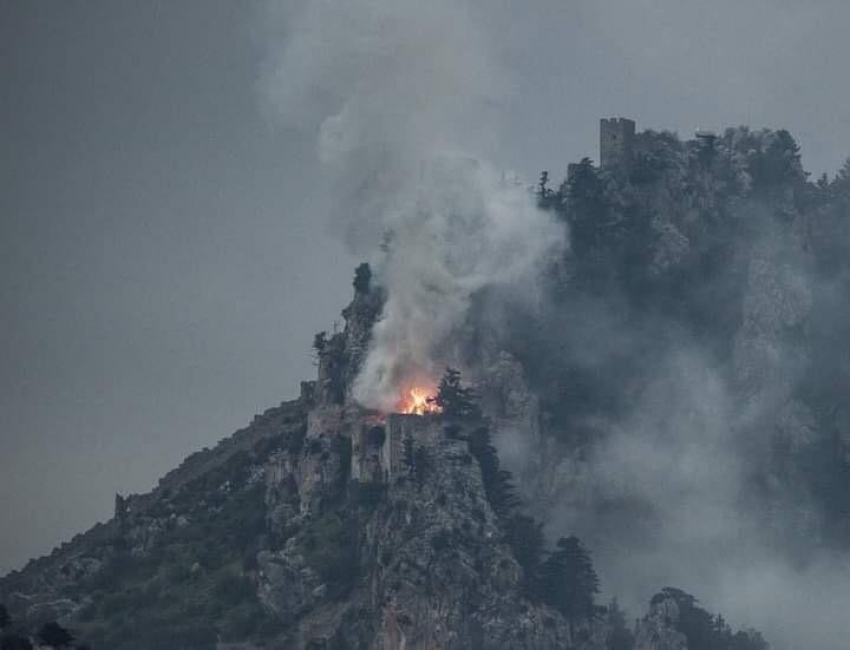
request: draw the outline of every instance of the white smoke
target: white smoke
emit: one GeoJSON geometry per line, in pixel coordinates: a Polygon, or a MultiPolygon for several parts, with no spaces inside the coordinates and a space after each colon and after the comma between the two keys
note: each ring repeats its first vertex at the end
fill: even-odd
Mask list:
{"type": "Polygon", "coordinates": [[[462,1],[449,0],[421,3],[392,0],[354,0],[344,3],[309,0],[295,9],[279,9],[286,31],[266,79],[267,92],[288,126],[315,129],[318,156],[329,175],[328,186],[341,229],[356,255],[372,255],[377,279],[387,290],[388,299],[369,354],[355,388],[355,397],[370,407],[391,408],[405,382],[424,376],[432,379],[441,366],[453,360],[444,346],[452,333],[465,322],[471,296],[486,286],[532,282],[546,256],[563,245],[563,230],[536,208],[534,198],[522,184],[498,172],[487,160],[496,146],[495,106],[507,87],[503,73],[495,67],[484,38],[462,1]],[[380,241],[386,242],[384,254],[374,255],[380,241]]]}

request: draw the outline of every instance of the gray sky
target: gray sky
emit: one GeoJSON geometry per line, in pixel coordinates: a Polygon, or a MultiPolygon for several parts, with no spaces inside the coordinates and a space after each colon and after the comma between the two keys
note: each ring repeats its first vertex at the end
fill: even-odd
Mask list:
{"type": "MultiPolygon", "coordinates": [[[[0,137],[0,495],[0,574],[110,515],[114,492],[144,491],[191,451],[213,444],[267,407],[296,395],[298,381],[312,374],[308,350],[313,332],[330,327],[349,296],[353,258],[327,225],[327,202],[316,174],[315,135],[276,123],[259,91],[269,32],[263,4],[204,0],[163,2],[13,0],[0,4],[0,137]]],[[[846,1],[734,0],[474,1],[470,4],[510,89],[496,107],[500,136],[496,161],[533,179],[544,167],[559,179],[568,162],[596,153],[596,119],[617,114],[637,118],[639,126],[679,130],[740,124],[789,128],[801,144],[808,170],[833,172],[850,152],[850,86],[845,84],[850,6],[846,1]]]]}

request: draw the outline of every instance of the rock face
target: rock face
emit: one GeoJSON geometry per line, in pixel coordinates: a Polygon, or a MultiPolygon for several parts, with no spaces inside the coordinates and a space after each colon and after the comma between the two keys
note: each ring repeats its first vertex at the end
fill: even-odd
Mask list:
{"type": "MultiPolygon", "coordinates": [[[[468,426],[436,416],[384,415],[362,409],[348,398],[351,381],[368,345],[368,335],[381,298],[360,288],[346,312],[346,329],[328,339],[320,351],[319,380],[306,386],[300,399],[260,415],[250,427],[212,449],[191,457],[149,494],[116,498],[115,518],[0,582],[0,601],[8,603],[17,619],[33,623],[56,618],[99,648],[151,648],[251,647],[250,642],[281,649],[357,648],[379,650],[471,648],[522,649],[604,648],[604,634],[587,621],[567,621],[559,612],[526,598],[523,574],[489,501],[478,462],[470,452],[468,426]]],[[[502,356],[495,361],[489,392],[501,392],[505,408],[498,414],[503,426],[527,426],[536,408],[515,361],[502,356]]]]}
{"type": "Polygon", "coordinates": [[[680,617],[679,606],[673,598],[661,598],[651,604],[649,613],[639,622],[636,628],[634,650],[687,650],[688,646],[686,637],[678,629],[680,617]]]}
{"type": "MultiPolygon", "coordinates": [[[[355,482],[343,490],[341,481],[346,477],[343,446],[327,447],[326,467],[339,469],[314,481],[313,471],[293,466],[292,482],[276,469],[272,490],[282,483],[309,485],[309,506],[295,512],[285,526],[296,531],[279,552],[260,553],[260,598],[280,619],[293,621],[292,629],[277,641],[281,648],[357,647],[393,650],[405,648],[547,648],[594,647],[591,641],[577,642],[569,625],[558,612],[528,602],[522,595],[522,571],[504,541],[495,516],[487,500],[480,472],[461,430],[447,437],[441,417],[413,416],[405,419],[405,434],[410,437],[409,458],[388,482],[355,482]],[[340,599],[337,563],[317,564],[306,541],[316,530],[334,529],[323,550],[339,542],[352,545],[349,560],[359,567],[358,575],[345,586],[347,597],[340,599]],[[330,506],[337,499],[349,500],[344,512],[330,506]],[[314,498],[320,492],[325,500],[314,498]]],[[[334,422],[336,432],[356,430],[360,425],[374,427],[367,413],[351,411],[314,415],[317,422],[334,422]]],[[[328,432],[311,428],[304,445],[308,448],[328,432]]]]}
{"type": "MultiPolygon", "coordinates": [[[[692,612],[674,598],[654,598],[648,615],[633,629],[607,623],[602,615],[575,621],[533,599],[503,514],[491,504],[481,463],[468,444],[472,426],[439,417],[379,413],[362,409],[351,396],[385,298],[364,264],[356,271],[354,300],[343,312],[345,326],[315,337],[317,377],[302,383],[300,398],[269,410],[216,447],[192,455],[147,495],[116,496],[115,517],[0,581],[0,601],[29,626],[57,618],[99,649],[240,647],[393,650],[452,648],[688,650],[682,623],[692,612]]],[[[850,457],[850,411],[841,405],[847,380],[830,387],[835,370],[850,378],[850,357],[837,354],[842,338],[821,352],[820,363],[835,369],[810,386],[815,325],[831,330],[848,273],[835,280],[836,298],[812,277],[811,235],[795,205],[794,189],[810,193],[792,147],[780,135],[733,130],[712,144],[684,143],[671,134],[633,134],[634,124],[616,124],[631,143],[598,170],[587,160],[570,167],[570,179],[555,193],[542,187],[538,198],[570,226],[571,252],[553,264],[539,311],[531,298],[482,293],[472,298],[468,322],[452,333],[451,352],[474,384],[502,463],[514,476],[532,514],[542,519],[558,506],[576,521],[616,515],[621,530],[625,514],[661,511],[656,494],[641,495],[615,470],[600,479],[599,447],[641,428],[640,396],[681,345],[694,348],[740,400],[723,431],[739,431],[752,456],[770,460],[752,474],[762,504],[783,512],[777,519],[808,543],[817,525],[804,510],[790,518],[787,494],[806,484],[797,455],[850,457]],[[748,208],[769,205],[764,229],[748,208]]],[[[688,425],[705,395],[702,382],[693,408],[665,404],[649,390],[650,405],[688,425]]],[[[846,467],[837,466],[835,485],[845,488],[846,467]]],[[[663,429],[661,417],[648,419],[647,430],[663,429]]],[[[812,240],[825,250],[828,232],[812,240]]],[[[831,504],[845,517],[846,503],[831,504]]]]}

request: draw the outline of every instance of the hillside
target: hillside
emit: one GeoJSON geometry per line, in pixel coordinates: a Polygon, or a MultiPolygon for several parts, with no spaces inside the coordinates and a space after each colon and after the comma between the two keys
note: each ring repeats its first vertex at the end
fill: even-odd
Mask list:
{"type": "MultiPolygon", "coordinates": [[[[464,383],[431,375],[424,390],[444,401],[405,404],[409,386],[398,385],[398,406],[388,411],[364,406],[353,397],[392,292],[380,265],[358,267],[343,332],[316,335],[317,379],[303,383],[300,398],[271,409],[213,448],[190,456],[149,494],[117,498],[115,517],[0,580],[0,600],[27,631],[56,619],[95,648],[301,648],[322,649],[481,648],[621,650],[762,650],[768,646],[757,631],[736,631],[671,582],[720,604],[740,605],[765,567],[783,566],[802,591],[825,576],[809,572],[850,545],[850,414],[842,398],[850,385],[850,355],[843,343],[850,331],[850,170],[811,183],[801,165],[798,146],[787,132],[738,128],[685,141],[670,133],[630,132],[628,122],[602,123],[600,165],[582,159],[555,188],[545,173],[534,193],[537,206],[569,237],[569,246],[541,264],[539,283],[520,288],[494,283],[471,292],[464,322],[431,350],[433,367],[460,367],[464,383]],[[602,607],[598,576],[604,593],[649,611],[633,625],[617,603],[602,607]]],[[[765,602],[744,617],[725,611],[738,624],[772,620],[770,609],[799,604],[799,617],[808,617],[806,592],[765,602]]],[[[764,630],[775,648],[794,647],[806,635],[791,623],[764,630]]]]}

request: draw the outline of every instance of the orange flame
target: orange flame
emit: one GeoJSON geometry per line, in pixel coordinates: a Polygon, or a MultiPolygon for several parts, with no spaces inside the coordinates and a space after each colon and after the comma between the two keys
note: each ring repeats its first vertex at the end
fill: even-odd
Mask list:
{"type": "Polygon", "coordinates": [[[407,391],[407,394],[402,397],[399,402],[397,408],[399,412],[407,414],[424,415],[438,413],[441,411],[440,407],[432,401],[428,401],[432,398],[427,390],[420,387],[413,387],[407,391]]]}

